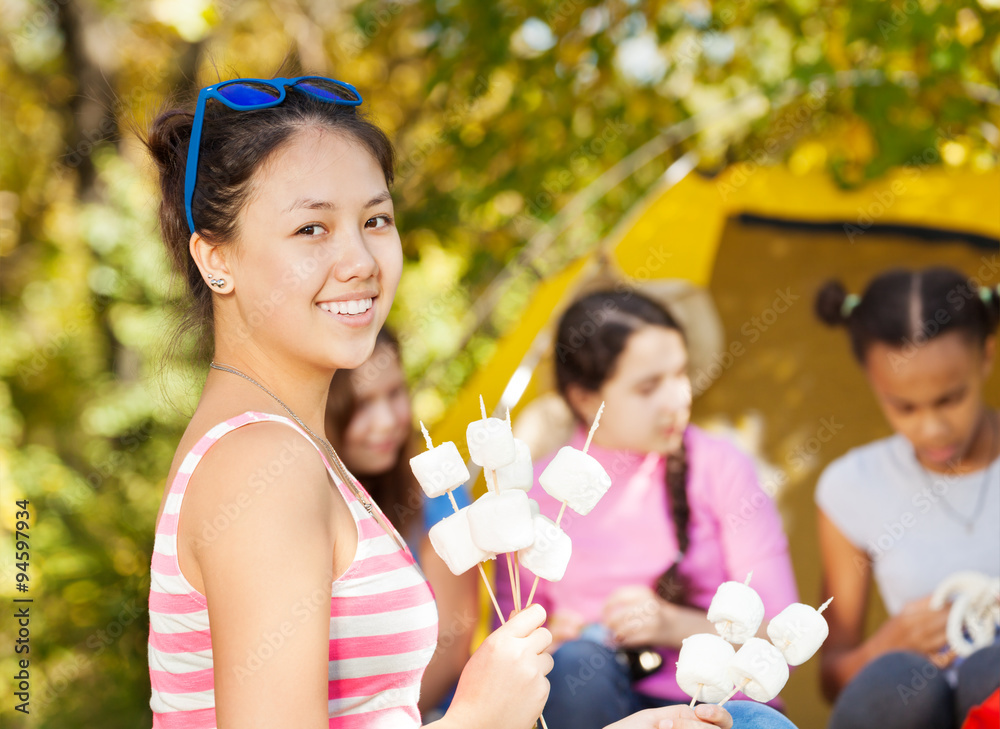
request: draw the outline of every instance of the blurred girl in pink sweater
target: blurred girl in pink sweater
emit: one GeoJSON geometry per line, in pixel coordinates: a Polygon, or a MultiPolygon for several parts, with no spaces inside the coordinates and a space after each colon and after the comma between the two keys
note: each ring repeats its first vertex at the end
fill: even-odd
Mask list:
{"type": "MultiPolygon", "coordinates": [[[[690,425],[691,397],[686,340],[675,319],[659,305],[635,291],[594,293],[574,303],[560,320],[555,351],[556,386],[578,420],[570,445],[582,449],[588,428],[603,401],[606,406],[589,451],[612,477],[612,488],[585,518],[567,511],[560,524],[573,540],[573,555],[563,580],[555,583],[540,581],[535,600],[545,605],[557,649],[545,717],[551,729],[601,727],[639,709],[689,701],[674,679],[680,641],[695,633],[715,632],[705,613],[718,586],[726,580],[743,581],[750,572],[770,618],[798,598],[782,524],[773,503],[760,490],[752,461],[733,446],[690,425]],[[646,659],[662,657],[662,668],[643,678],[635,656],[640,649],[647,649],[646,659]],[[756,507],[750,516],[741,504],[756,507]]],[[[745,701],[727,703],[736,727],[790,727],[790,722],[769,707],[745,701]]],[[[555,520],[561,505],[538,487],[531,492],[543,514],[555,520]]],[[[509,588],[499,579],[501,593],[510,606],[509,588]]],[[[536,478],[551,459],[536,463],[536,478]]]]}

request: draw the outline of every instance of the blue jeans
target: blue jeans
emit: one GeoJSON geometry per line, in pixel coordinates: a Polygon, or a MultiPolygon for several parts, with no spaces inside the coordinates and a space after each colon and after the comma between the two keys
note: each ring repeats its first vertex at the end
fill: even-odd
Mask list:
{"type": "MultiPolygon", "coordinates": [[[[613,651],[602,645],[591,641],[578,640],[565,643],[553,655],[555,666],[549,675],[551,690],[544,712],[546,722],[550,729],[600,729],[637,711],[678,703],[645,695],[634,690],[626,667],[618,662],[613,651]]],[[[794,725],[780,713],[765,705],[750,701],[730,701],[724,706],[734,718],[734,729],[794,729],[794,725]]]]}
{"type": "Polygon", "coordinates": [[[994,644],[975,653],[958,665],[957,686],[952,687],[945,675],[922,655],[906,652],[893,652],[881,656],[864,667],[841,692],[834,707],[828,729],[953,729],[960,726],[971,708],[986,699],[1000,684],[1000,644],[994,644]]]}

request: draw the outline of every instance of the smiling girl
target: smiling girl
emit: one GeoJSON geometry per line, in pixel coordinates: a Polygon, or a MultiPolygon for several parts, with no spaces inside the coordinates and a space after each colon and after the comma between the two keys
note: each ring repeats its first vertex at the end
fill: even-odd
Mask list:
{"type": "MultiPolygon", "coordinates": [[[[431,591],[400,536],[322,436],[328,389],[335,370],[357,367],[370,356],[393,299],[402,269],[402,253],[389,190],[393,177],[393,150],[384,134],[355,111],[362,98],[350,84],[319,77],[231,80],[201,89],[194,113],[177,108],[156,119],[146,141],[160,173],[162,234],[173,263],[187,285],[192,324],[213,354],[202,394],[173,459],[158,517],[151,569],[149,659],[154,727],[161,729],[410,729],[421,724],[417,703],[421,677],[438,641],[437,613],[431,591]]],[[[546,611],[539,606],[518,614],[487,638],[468,662],[440,729],[527,729],[537,719],[547,694],[551,635],[542,626],[546,611]]],[[[614,729],[655,729],[703,726],[692,711],[660,711],[634,716],[614,729]]],[[[730,726],[728,713],[717,709],[699,713],[718,727],[730,726]]]]}
{"type": "Polygon", "coordinates": [[[817,295],[816,310],[825,323],[847,327],[853,350],[894,435],[851,451],[827,467],[817,487],[820,543],[824,567],[823,594],[837,596],[825,614],[831,630],[822,655],[823,689],[835,702],[831,728],[942,729],[960,725],[967,712],[1000,684],[1000,644],[981,650],[953,668],[946,637],[947,610],[930,608],[930,594],[952,573],[969,570],[1000,577],[1000,414],[984,401],[984,387],[994,364],[1000,296],[996,288],[978,287],[950,268],[933,268],[921,271],[894,270],[874,278],[862,295],[849,295],[839,282],[829,282],[817,295]],[[873,577],[890,617],[867,638],[863,633],[873,577]]]}

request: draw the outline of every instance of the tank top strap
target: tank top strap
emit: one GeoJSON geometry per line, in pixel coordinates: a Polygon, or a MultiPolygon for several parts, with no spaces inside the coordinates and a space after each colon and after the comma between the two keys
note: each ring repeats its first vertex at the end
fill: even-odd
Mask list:
{"type": "Polygon", "coordinates": [[[199,462],[213,445],[224,436],[240,427],[259,422],[275,422],[282,423],[294,429],[306,439],[318,452],[334,481],[345,495],[353,495],[345,488],[322,448],[297,423],[286,417],[274,414],[255,411],[246,411],[212,427],[197,441],[184,458],[175,476],[169,494],[176,499],[182,498],[192,475],[199,462]]]}

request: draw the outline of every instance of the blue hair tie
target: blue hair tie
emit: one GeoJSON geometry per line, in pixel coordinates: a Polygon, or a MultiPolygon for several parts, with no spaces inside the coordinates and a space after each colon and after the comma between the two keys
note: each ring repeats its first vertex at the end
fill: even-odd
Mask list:
{"type": "Polygon", "coordinates": [[[995,287],[979,286],[978,293],[979,297],[985,304],[989,304],[991,300],[994,296],[1000,297],[1000,284],[995,287]]]}
{"type": "Polygon", "coordinates": [[[856,294],[848,294],[845,298],[841,308],[841,314],[845,320],[849,318],[852,312],[861,302],[861,297],[856,294]]]}

